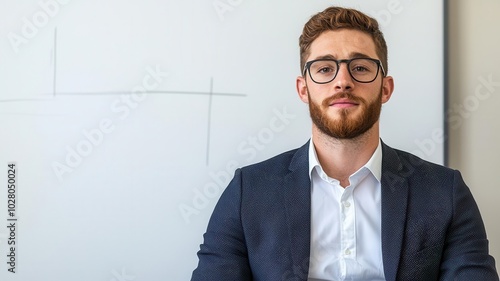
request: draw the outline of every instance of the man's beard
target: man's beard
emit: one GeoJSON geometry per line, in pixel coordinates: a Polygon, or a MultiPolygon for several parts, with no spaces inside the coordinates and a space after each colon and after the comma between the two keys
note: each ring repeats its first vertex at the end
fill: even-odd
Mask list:
{"type": "Polygon", "coordinates": [[[382,93],[382,89],[380,89],[379,95],[373,102],[369,103],[365,100],[355,96],[348,92],[344,92],[323,100],[321,105],[317,104],[312,100],[308,91],[310,115],[313,122],[317,128],[328,136],[338,139],[353,139],[365,133],[379,120],[382,104],[381,99],[382,93]],[[361,107],[362,111],[358,116],[354,117],[353,110],[348,108],[340,108],[338,113],[339,117],[335,119],[329,117],[327,111],[332,101],[343,98],[356,103],[361,107]]]}

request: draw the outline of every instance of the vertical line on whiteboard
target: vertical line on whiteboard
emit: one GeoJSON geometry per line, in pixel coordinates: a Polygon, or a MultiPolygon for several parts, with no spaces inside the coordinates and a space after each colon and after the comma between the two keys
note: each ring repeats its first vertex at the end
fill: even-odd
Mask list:
{"type": "Polygon", "coordinates": [[[208,111],[207,137],[206,157],[206,163],[207,167],[209,163],[210,145],[210,141],[211,125],[211,117],[212,107],[213,87],[213,77],[211,77],[210,83],[209,102],[208,111]]]}
{"type": "Polygon", "coordinates": [[[53,63],[53,97],[57,96],[56,95],[56,85],[57,77],[56,79],[57,67],[57,27],[55,28],[54,37],[54,44],[53,63]]]}

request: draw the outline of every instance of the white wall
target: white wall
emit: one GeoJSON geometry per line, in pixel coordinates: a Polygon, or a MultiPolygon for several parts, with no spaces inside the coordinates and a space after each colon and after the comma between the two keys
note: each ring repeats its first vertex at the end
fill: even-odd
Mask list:
{"type": "Polygon", "coordinates": [[[449,17],[450,28],[449,37],[449,102],[450,114],[449,163],[451,167],[459,169],[470,187],[475,197],[483,216],[490,242],[490,251],[497,261],[497,269],[500,264],[500,230],[499,217],[500,181],[499,177],[500,141],[500,54],[500,34],[498,30],[500,19],[497,15],[500,11],[500,0],[482,0],[478,1],[460,0],[454,0],[450,2],[449,17]],[[483,81],[490,81],[489,85],[483,81]]]}

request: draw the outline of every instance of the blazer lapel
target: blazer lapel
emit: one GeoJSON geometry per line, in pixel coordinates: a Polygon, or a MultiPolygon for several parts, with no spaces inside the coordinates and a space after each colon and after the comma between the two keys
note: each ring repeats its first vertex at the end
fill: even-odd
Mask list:
{"type": "Polygon", "coordinates": [[[293,263],[294,276],[299,277],[299,280],[307,280],[309,266],[310,244],[311,210],[311,203],[310,180],[308,173],[308,152],[309,142],[297,150],[290,163],[289,170],[291,171],[285,176],[283,185],[284,189],[284,199],[289,236],[290,238],[291,252],[293,263]]]}
{"type": "Polygon", "coordinates": [[[403,165],[395,150],[382,143],[383,154],[382,167],[382,177],[381,181],[382,195],[382,251],[385,277],[387,281],[392,281],[396,279],[402,248],[404,234],[406,223],[406,219],[408,195],[408,182],[404,172],[403,165]]]}

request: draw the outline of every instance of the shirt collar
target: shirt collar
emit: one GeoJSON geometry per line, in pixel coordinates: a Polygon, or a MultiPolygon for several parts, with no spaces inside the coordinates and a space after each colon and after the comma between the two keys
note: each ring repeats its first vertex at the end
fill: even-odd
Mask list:
{"type": "MultiPolygon", "coordinates": [[[[375,151],[371,157],[368,161],[364,166],[360,168],[360,170],[366,167],[380,183],[381,182],[382,164],[382,148],[380,138],[378,144],[378,145],[375,151]]],[[[317,157],[316,151],[313,142],[311,137],[309,145],[309,176],[311,180],[313,170],[317,167],[322,168],[317,157]]]]}

